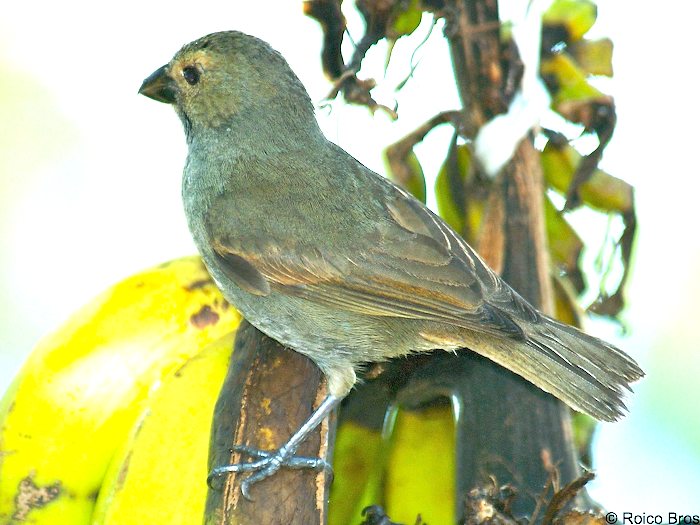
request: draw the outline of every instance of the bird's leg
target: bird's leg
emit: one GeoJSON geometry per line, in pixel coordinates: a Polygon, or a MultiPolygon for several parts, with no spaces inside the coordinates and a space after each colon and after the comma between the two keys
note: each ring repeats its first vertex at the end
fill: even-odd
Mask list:
{"type": "Polygon", "coordinates": [[[341,401],[342,397],[329,394],[312,414],[290,438],[277,451],[264,451],[241,445],[234,445],[233,450],[250,456],[256,460],[246,463],[239,463],[215,467],[209,475],[207,481],[210,486],[214,478],[218,477],[231,472],[251,472],[250,476],[241,483],[241,491],[244,497],[252,501],[249,490],[252,485],[272,475],[282,467],[298,469],[306,468],[313,469],[331,469],[330,465],[322,458],[315,458],[294,456],[295,451],[300,444],[330,413],[341,401]]]}

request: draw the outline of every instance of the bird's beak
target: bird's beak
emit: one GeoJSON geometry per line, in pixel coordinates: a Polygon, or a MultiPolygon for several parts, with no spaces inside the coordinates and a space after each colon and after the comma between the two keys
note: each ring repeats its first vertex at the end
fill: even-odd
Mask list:
{"type": "Polygon", "coordinates": [[[172,104],[176,101],[177,86],[174,80],[167,74],[167,65],[158,69],[147,78],[144,81],[138,92],[138,93],[160,102],[172,104]]]}

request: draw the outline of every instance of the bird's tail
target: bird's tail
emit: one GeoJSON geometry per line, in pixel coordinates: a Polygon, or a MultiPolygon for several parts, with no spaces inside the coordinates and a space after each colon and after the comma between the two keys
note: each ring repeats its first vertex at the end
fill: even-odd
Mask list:
{"type": "Polygon", "coordinates": [[[520,375],[540,388],[554,395],[575,409],[603,421],[616,421],[627,411],[623,399],[625,390],[631,391],[630,384],[645,375],[634,360],[616,347],[597,338],[586,334],[573,327],[543,316],[540,323],[524,325],[525,338],[517,340],[494,336],[480,337],[478,343],[470,347],[477,352],[520,375]]]}

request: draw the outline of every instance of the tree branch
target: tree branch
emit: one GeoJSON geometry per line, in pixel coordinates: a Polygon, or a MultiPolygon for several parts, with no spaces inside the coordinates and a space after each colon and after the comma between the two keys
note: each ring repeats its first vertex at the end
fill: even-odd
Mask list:
{"type": "MultiPolygon", "coordinates": [[[[209,464],[210,468],[249,460],[237,452],[231,452],[232,445],[244,445],[272,450],[279,448],[310,415],[313,410],[326,396],[325,382],[321,372],[308,358],[283,346],[264,335],[244,320],[238,330],[229,371],[216,406],[213,424],[209,464]]],[[[249,501],[242,496],[240,485],[248,473],[232,473],[213,482],[215,488],[209,490],[205,516],[205,525],[244,525],[304,523],[310,525],[321,525],[326,522],[328,493],[332,476],[326,471],[294,470],[283,468],[274,475],[256,484],[250,491],[255,501],[249,501]]],[[[299,447],[298,454],[302,456],[330,458],[335,428],[335,416],[321,424],[299,447]]]]}

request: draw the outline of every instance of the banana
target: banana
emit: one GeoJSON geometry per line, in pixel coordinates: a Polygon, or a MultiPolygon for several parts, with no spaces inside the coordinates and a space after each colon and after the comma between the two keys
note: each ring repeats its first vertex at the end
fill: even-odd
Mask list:
{"type": "Polygon", "coordinates": [[[379,430],[370,429],[351,421],[345,421],[338,428],[334,445],[333,461],[334,477],[331,489],[328,525],[347,525],[360,523],[362,508],[381,503],[384,486],[383,482],[386,464],[387,441],[379,430]]]}
{"type": "MultiPolygon", "coordinates": [[[[201,522],[206,498],[207,457],[213,408],[227,370],[239,314],[224,301],[197,256],[174,261],[136,275],[112,287],[72,316],[64,326],[38,344],[0,403],[0,524],[124,525],[138,523],[192,524],[201,522]]],[[[357,523],[362,506],[381,503],[393,518],[413,522],[418,512],[431,523],[454,522],[454,431],[450,409],[431,409],[418,412],[400,411],[390,438],[350,423],[339,428],[335,456],[336,480],[330,506],[330,522],[337,525],[357,523]]]]}
{"type": "Polygon", "coordinates": [[[452,409],[444,405],[418,410],[399,410],[391,416],[394,420],[383,436],[381,431],[367,429],[351,421],[346,421],[338,428],[335,446],[333,467],[335,474],[329,506],[329,525],[349,525],[361,522],[361,509],[371,505],[382,505],[394,523],[415,523],[419,513],[426,524],[455,523],[455,486],[456,482],[455,459],[455,424],[452,409]]]}
{"type": "Polygon", "coordinates": [[[202,522],[207,490],[206,481],[210,431],[215,404],[227,370],[235,336],[231,334],[216,341],[191,359],[174,374],[167,378],[149,401],[146,410],[115,457],[109,468],[97,500],[92,525],[120,525],[143,524],[189,525],[202,522]]]}
{"type": "Polygon", "coordinates": [[[416,519],[419,514],[425,523],[436,524],[456,523],[455,508],[455,495],[456,473],[455,458],[456,442],[454,416],[451,408],[446,406],[437,406],[415,411],[399,411],[392,436],[385,481],[384,503],[386,511],[393,521],[400,523],[416,523],[416,519]]]}
{"type": "MultiPolygon", "coordinates": [[[[234,338],[233,334],[214,342],[167,379],[149,400],[145,411],[112,461],[99,494],[91,525],[123,525],[154,523],[173,525],[187,525],[200,522],[204,513],[206,494],[207,459],[213,410],[227,370],[234,338]]],[[[365,428],[353,422],[346,422],[339,428],[335,446],[335,477],[329,510],[329,525],[349,525],[359,522],[361,510],[367,506],[382,502],[392,518],[405,523],[415,523],[418,513],[429,523],[453,523],[455,514],[454,419],[450,408],[441,406],[418,411],[399,411],[391,437],[383,438],[381,432],[365,428]]]]}
{"type": "MultiPolygon", "coordinates": [[[[212,282],[197,256],[165,264],[129,278],[105,292],[72,316],[65,325],[37,345],[0,404],[0,524],[20,523],[81,525],[89,523],[106,470],[116,451],[123,444],[151,394],[163,381],[208,344],[235,330],[240,318],[238,313],[226,303],[212,282]]],[[[209,428],[201,430],[208,436],[209,428]]]]}

